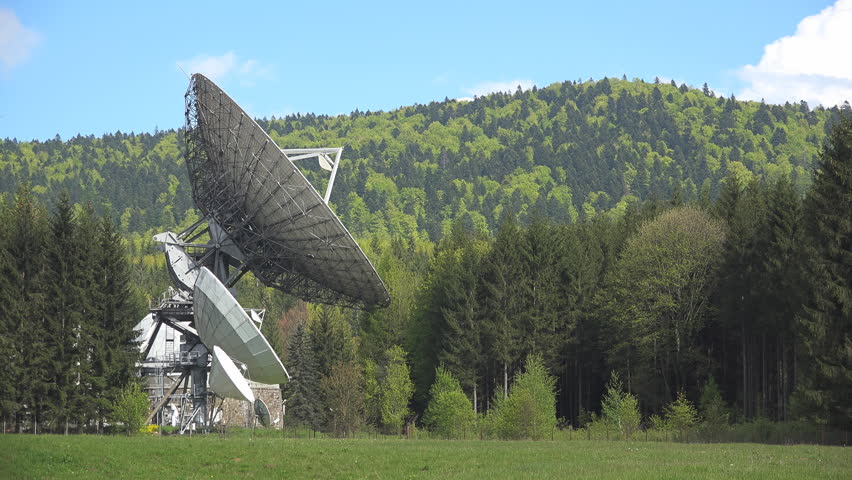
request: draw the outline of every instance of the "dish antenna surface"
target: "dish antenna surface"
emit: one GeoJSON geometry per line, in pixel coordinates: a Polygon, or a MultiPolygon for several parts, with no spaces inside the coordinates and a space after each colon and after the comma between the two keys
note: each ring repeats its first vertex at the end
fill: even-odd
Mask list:
{"type": "Polygon", "coordinates": [[[253,394],[248,380],[269,384],[281,384],[290,380],[285,367],[260,330],[265,311],[243,308],[234,297],[233,286],[249,271],[264,284],[308,301],[367,309],[387,306],[390,301],[388,291],[372,264],[328,204],[343,148],[280,149],[257,123],[213,82],[200,74],[194,74],[186,94],[186,160],[194,202],[204,217],[181,233],[164,232],[153,238],[163,244],[167,267],[176,288],[170,288],[137,326],[143,353],[142,373],[155,379],[148,389],[156,401],[148,421],[159,413],[163,423],[166,404],[177,397],[181,432],[196,424],[207,430],[217,416],[207,405],[218,396],[251,402],[260,423],[269,426],[269,408],[253,394]],[[331,172],[325,194],[322,198],[293,162],[315,157],[321,169],[331,172]]]}
{"type": "Polygon", "coordinates": [[[328,204],[342,149],[280,149],[264,130],[220,88],[201,74],[193,74],[186,96],[186,159],[194,201],[203,214],[212,219],[237,248],[242,257],[238,268],[249,269],[265,284],[312,302],[369,308],[387,306],[390,301],[387,289],[369,260],[328,204]],[[325,198],[319,194],[293,162],[316,156],[321,166],[332,170],[325,198]],[[335,160],[331,163],[329,153],[336,150],[335,160]]]}
{"type": "Polygon", "coordinates": [[[254,411],[260,423],[265,427],[269,427],[271,424],[271,417],[269,409],[265,402],[260,399],[256,399],[254,403],[254,411]]]}

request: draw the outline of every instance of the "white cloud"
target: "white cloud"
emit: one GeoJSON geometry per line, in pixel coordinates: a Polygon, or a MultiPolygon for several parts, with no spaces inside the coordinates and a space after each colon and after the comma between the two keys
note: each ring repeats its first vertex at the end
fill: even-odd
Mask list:
{"type": "Polygon", "coordinates": [[[530,89],[534,84],[533,80],[523,79],[517,79],[515,80],[500,82],[486,82],[478,84],[470,88],[464,89],[464,92],[473,96],[483,96],[491,93],[500,92],[505,92],[514,93],[519,86],[524,90],[530,89]]]}
{"type": "Polygon", "coordinates": [[[262,64],[256,60],[252,59],[241,61],[234,52],[228,52],[220,56],[203,55],[187,60],[178,60],[178,64],[187,74],[200,73],[215,81],[219,81],[231,77],[237,78],[242,86],[253,87],[258,78],[269,78],[272,70],[270,66],[262,64]]]}
{"type": "Polygon", "coordinates": [[[36,32],[27,28],[22,25],[13,11],[9,9],[0,8],[0,60],[5,70],[9,70],[26,60],[29,56],[31,52],[41,41],[41,36],[36,32]]]}
{"type": "Polygon", "coordinates": [[[852,44],[852,0],[838,0],[835,4],[814,15],[805,18],[798,24],[795,34],[783,37],[766,46],[762,57],[757,65],[746,65],[737,72],[749,84],[737,95],[742,98],[755,100],[762,98],[771,103],[805,100],[810,103],[831,106],[839,104],[846,100],[852,101],[852,64],[849,60],[849,49],[852,44]]]}

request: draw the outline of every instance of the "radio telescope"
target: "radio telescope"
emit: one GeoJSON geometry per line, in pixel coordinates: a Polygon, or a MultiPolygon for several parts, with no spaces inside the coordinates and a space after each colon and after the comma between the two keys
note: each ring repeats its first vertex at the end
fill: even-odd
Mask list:
{"type": "Polygon", "coordinates": [[[179,425],[182,433],[195,425],[208,430],[216,417],[215,398],[232,398],[252,403],[252,410],[263,425],[271,424],[270,411],[265,402],[254,394],[250,384],[281,384],[290,380],[286,369],[260,330],[265,311],[243,308],[234,297],[234,285],[249,271],[263,284],[308,301],[365,309],[382,308],[390,303],[389,293],[370,261],[328,205],[343,148],[280,149],[265,131],[219,87],[201,74],[193,74],[186,95],[186,160],[194,202],[204,217],[181,233],[166,232],[153,236],[162,246],[173,285],[137,326],[142,353],[141,372],[154,382],[148,388],[156,402],[148,418],[179,425]],[[324,196],[320,195],[293,162],[315,158],[330,177],[324,196]],[[171,406],[170,421],[164,408],[171,406]]]}

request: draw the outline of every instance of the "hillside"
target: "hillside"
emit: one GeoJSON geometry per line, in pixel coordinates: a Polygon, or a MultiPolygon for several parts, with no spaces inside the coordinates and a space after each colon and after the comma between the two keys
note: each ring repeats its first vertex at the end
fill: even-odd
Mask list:
{"type": "MultiPolygon", "coordinates": [[[[686,200],[702,194],[715,197],[722,179],[732,171],[739,177],[764,176],[771,180],[789,175],[800,192],[810,182],[810,172],[834,110],[809,109],[806,103],[780,106],[715,97],[709,92],[672,84],[606,79],[581,83],[567,82],[513,94],[494,94],[467,102],[451,100],[401,108],[390,112],[358,112],[338,117],[303,115],[260,121],[280,147],[346,146],[332,201],[346,224],[357,234],[387,232],[395,236],[440,238],[455,217],[463,217],[478,229],[493,232],[504,209],[511,208],[523,219],[535,207],[558,221],[570,221],[602,211],[622,210],[630,200],[669,196],[678,189],[686,200]]],[[[194,218],[179,132],[172,130],[147,134],[116,134],[37,142],[0,141],[0,192],[12,192],[21,181],[31,182],[34,191],[49,203],[60,189],[68,189],[75,201],[91,201],[98,208],[114,212],[126,233],[169,228],[194,218]]],[[[319,188],[326,178],[309,170],[308,175],[319,188]]]]}
{"type": "MultiPolygon", "coordinates": [[[[478,412],[499,415],[500,397],[510,396],[510,382],[532,363],[553,375],[555,415],[577,426],[595,422],[590,412],[603,412],[604,393],[625,390],[636,396],[635,418],[664,414],[681,392],[703,409],[714,407],[718,422],[799,419],[848,429],[852,424],[848,370],[821,367],[849,364],[849,228],[848,163],[852,157],[852,119],[837,110],[811,109],[805,104],[779,106],[714,97],[710,90],[607,79],[579,84],[571,82],[508,94],[334,117],[303,115],[260,121],[281,147],[346,146],[332,201],[389,288],[392,300],[389,308],[365,312],[298,304],[247,275],[239,284],[240,303],[267,309],[270,340],[293,368],[317,368],[315,378],[331,379],[333,366],[352,361],[363,367],[363,384],[379,388],[391,367],[409,366],[413,392],[409,402],[419,414],[426,410],[438,366],[445,366],[478,412]],[[288,350],[307,336],[314,349],[288,350]]],[[[0,147],[0,190],[9,193],[28,180],[36,200],[22,189],[17,202],[0,209],[7,228],[0,232],[0,260],[12,277],[37,282],[28,272],[36,262],[19,251],[36,245],[32,231],[51,232],[42,242],[42,258],[77,256],[74,246],[55,247],[61,232],[54,200],[62,189],[118,219],[130,246],[130,286],[135,299],[157,298],[169,285],[162,254],[153,249],[152,230],[177,229],[197,219],[190,197],[179,131],[31,142],[3,141],[0,147]]],[[[374,402],[366,405],[364,421],[397,432],[402,418],[374,402]]],[[[21,307],[0,326],[18,333],[16,347],[31,352],[21,307]]],[[[20,281],[0,282],[8,291],[0,305],[21,304],[20,281]]],[[[291,401],[287,411],[308,425],[322,423],[313,410],[298,411],[291,401]]],[[[305,174],[322,190],[327,175],[308,163],[305,174]]],[[[46,273],[40,282],[47,286],[61,277],[46,273]]],[[[380,398],[375,389],[360,400],[380,398]]],[[[85,207],[75,214],[93,218],[85,207]]]]}

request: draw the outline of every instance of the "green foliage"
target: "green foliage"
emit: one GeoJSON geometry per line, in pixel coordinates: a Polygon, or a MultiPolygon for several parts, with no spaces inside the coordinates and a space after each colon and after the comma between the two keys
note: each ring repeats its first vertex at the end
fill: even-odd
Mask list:
{"type": "Polygon", "coordinates": [[[141,391],[138,382],[131,380],[119,393],[112,405],[110,418],[114,421],[122,424],[124,430],[127,435],[131,435],[139,432],[144,426],[149,407],[149,403],[147,395],[141,391]]]}
{"type": "Polygon", "coordinates": [[[288,344],[288,350],[287,363],[290,380],[284,387],[283,394],[287,402],[286,407],[287,416],[293,418],[292,423],[310,426],[315,429],[320,428],[324,415],[322,409],[320,382],[321,378],[318,371],[311,340],[304,323],[300,323],[291,337],[288,344]]]}
{"type": "Polygon", "coordinates": [[[385,375],[380,385],[381,397],[381,421],[389,433],[400,433],[405,420],[410,414],[408,405],[414,390],[413,384],[410,378],[409,369],[405,359],[407,353],[400,347],[395,345],[385,352],[386,360],[385,375]]]}
{"type": "Polygon", "coordinates": [[[487,420],[491,428],[498,437],[505,439],[518,439],[527,438],[535,440],[543,439],[552,435],[556,427],[555,394],[555,378],[551,376],[540,357],[536,355],[529,355],[526,360],[524,367],[524,371],[517,376],[506,399],[498,399],[494,408],[489,412],[487,420]]]}
{"type": "Polygon", "coordinates": [[[602,415],[603,420],[620,432],[624,439],[629,440],[634,433],[638,430],[641,422],[641,417],[636,396],[630,393],[625,391],[619,375],[613,370],[606,391],[601,403],[602,415]]]}
{"type": "MultiPolygon", "coordinates": [[[[743,179],[793,177],[797,189],[806,185],[828,123],[837,110],[813,109],[801,104],[781,106],[710,97],[695,89],[605,78],[597,81],[556,83],[540,89],[487,95],[470,102],[447,101],[404,107],[392,111],[332,116],[294,115],[260,122],[280,147],[346,146],[346,154],[337,177],[334,200],[346,224],[357,234],[386,232],[392,236],[440,238],[451,222],[460,218],[484,232],[495,230],[504,211],[511,208],[524,222],[535,209],[561,221],[573,221],[615,209],[627,198],[669,197],[673,191],[682,191],[686,202],[696,195],[695,186],[708,182],[709,191],[717,193],[722,179],[731,174],[743,179]]],[[[29,181],[37,194],[49,197],[66,188],[74,201],[96,201],[98,211],[110,210],[128,233],[170,229],[195,214],[181,154],[181,133],[171,130],[133,135],[118,132],[104,136],[28,142],[7,139],[0,142],[0,191],[13,192],[18,184],[29,181]]],[[[314,167],[305,167],[307,177],[321,189],[328,177],[314,167]]]]}
{"type": "Polygon", "coordinates": [[[477,416],[470,401],[464,393],[458,380],[444,367],[439,366],[436,370],[434,382],[430,390],[430,400],[423,418],[423,423],[437,434],[445,438],[460,438],[472,430],[477,416]]]}
{"type": "Polygon", "coordinates": [[[351,327],[344,319],[339,309],[327,306],[317,306],[309,311],[312,313],[309,323],[308,330],[311,340],[311,344],[317,364],[318,373],[324,377],[330,375],[332,365],[340,363],[347,363],[354,360],[354,348],[352,337],[351,327]]]}
{"type": "Polygon", "coordinates": [[[699,419],[697,411],[694,406],[686,397],[685,392],[679,391],[676,400],[665,407],[666,422],[668,426],[679,433],[681,441],[688,441],[688,435],[691,428],[697,423],[699,419]]]}
{"type": "Polygon", "coordinates": [[[640,398],[653,407],[661,406],[660,386],[673,385],[681,389],[699,357],[695,337],[704,326],[709,306],[709,299],[716,279],[714,271],[725,237],[724,225],[696,207],[682,206],[664,212],[654,219],[643,224],[635,235],[630,238],[610,275],[607,288],[601,292],[601,302],[611,314],[612,329],[617,339],[611,351],[612,357],[621,360],[616,365],[632,374],[633,368],[639,372],[635,385],[640,398]],[[662,355],[674,359],[661,367],[653,367],[662,355]]]}
{"type": "Polygon", "coordinates": [[[809,376],[799,392],[801,409],[819,420],[848,428],[852,427],[852,405],[849,401],[852,396],[852,274],[852,170],[852,117],[847,110],[830,134],[820,159],[819,167],[806,203],[806,216],[810,221],[812,242],[811,263],[807,266],[812,293],[799,322],[804,332],[804,344],[809,360],[809,376]]]}
{"type": "Polygon", "coordinates": [[[366,412],[366,416],[368,423],[375,425],[379,425],[381,421],[381,404],[382,400],[381,389],[378,376],[378,366],[372,360],[368,359],[364,362],[363,372],[364,380],[364,397],[366,412]]]}
{"type": "Polygon", "coordinates": [[[7,367],[0,375],[0,407],[4,416],[13,421],[20,431],[28,421],[35,433],[44,424],[53,430],[68,433],[70,425],[93,424],[97,430],[109,415],[112,403],[117,398],[120,388],[135,377],[138,350],[133,329],[138,320],[135,313],[139,300],[129,285],[127,253],[121,236],[110,219],[97,216],[90,207],[75,208],[67,194],[61,194],[53,211],[49,215],[32,195],[27,186],[22,186],[15,197],[15,203],[3,209],[4,229],[0,238],[0,293],[3,305],[0,309],[0,351],[7,360],[7,367]]]}
{"type": "Polygon", "coordinates": [[[353,362],[333,364],[329,374],[322,379],[322,387],[326,405],[329,409],[329,419],[326,423],[331,433],[337,437],[352,437],[364,425],[366,412],[364,388],[364,381],[360,366],[353,362]]]}
{"type": "MultiPolygon", "coordinates": [[[[445,101],[382,112],[334,116],[299,115],[259,122],[282,147],[346,146],[332,205],[358,240],[388,286],[393,300],[389,308],[360,312],[312,307],[309,332],[315,371],[291,386],[310,398],[306,423],[316,426],[329,417],[320,378],[331,378],[334,364],[356,361],[364,365],[365,407],[370,424],[382,424],[385,381],[393,370],[384,355],[395,344],[406,349],[416,390],[410,406],[423,413],[438,364],[443,361],[480,412],[507,397],[509,378],[533,352],[556,379],[558,414],[577,424],[582,411],[599,410],[608,370],[620,370],[645,411],[659,413],[672,395],[683,388],[692,399],[708,375],[714,375],[737,417],[784,420],[796,414],[828,424],[849,425],[848,289],[849,227],[848,123],[836,109],[743,102],[675,85],[604,79],[482,97],[470,102],[445,101]],[[800,199],[827,131],[832,132],[806,203],[800,199]]],[[[178,131],[151,134],[119,134],[37,142],[0,141],[0,192],[7,192],[0,237],[0,355],[9,361],[0,373],[0,411],[20,429],[98,424],[134,369],[131,326],[145,313],[144,296],[155,299],[170,284],[163,257],[151,240],[152,229],[178,231],[199,219],[189,194],[178,131]],[[100,211],[120,222],[120,228],[100,218],[100,211]],[[55,205],[49,216],[38,200],[55,205]]],[[[238,298],[244,306],[268,309],[264,331],[275,346],[280,316],[294,300],[247,274],[238,282],[238,298]]],[[[321,190],[328,174],[307,163],[303,172],[321,190]]]]}
{"type": "Polygon", "coordinates": [[[707,437],[711,440],[717,438],[722,431],[727,427],[730,421],[730,413],[713,376],[711,376],[705,385],[699,400],[699,410],[705,437],[707,437]]]}

